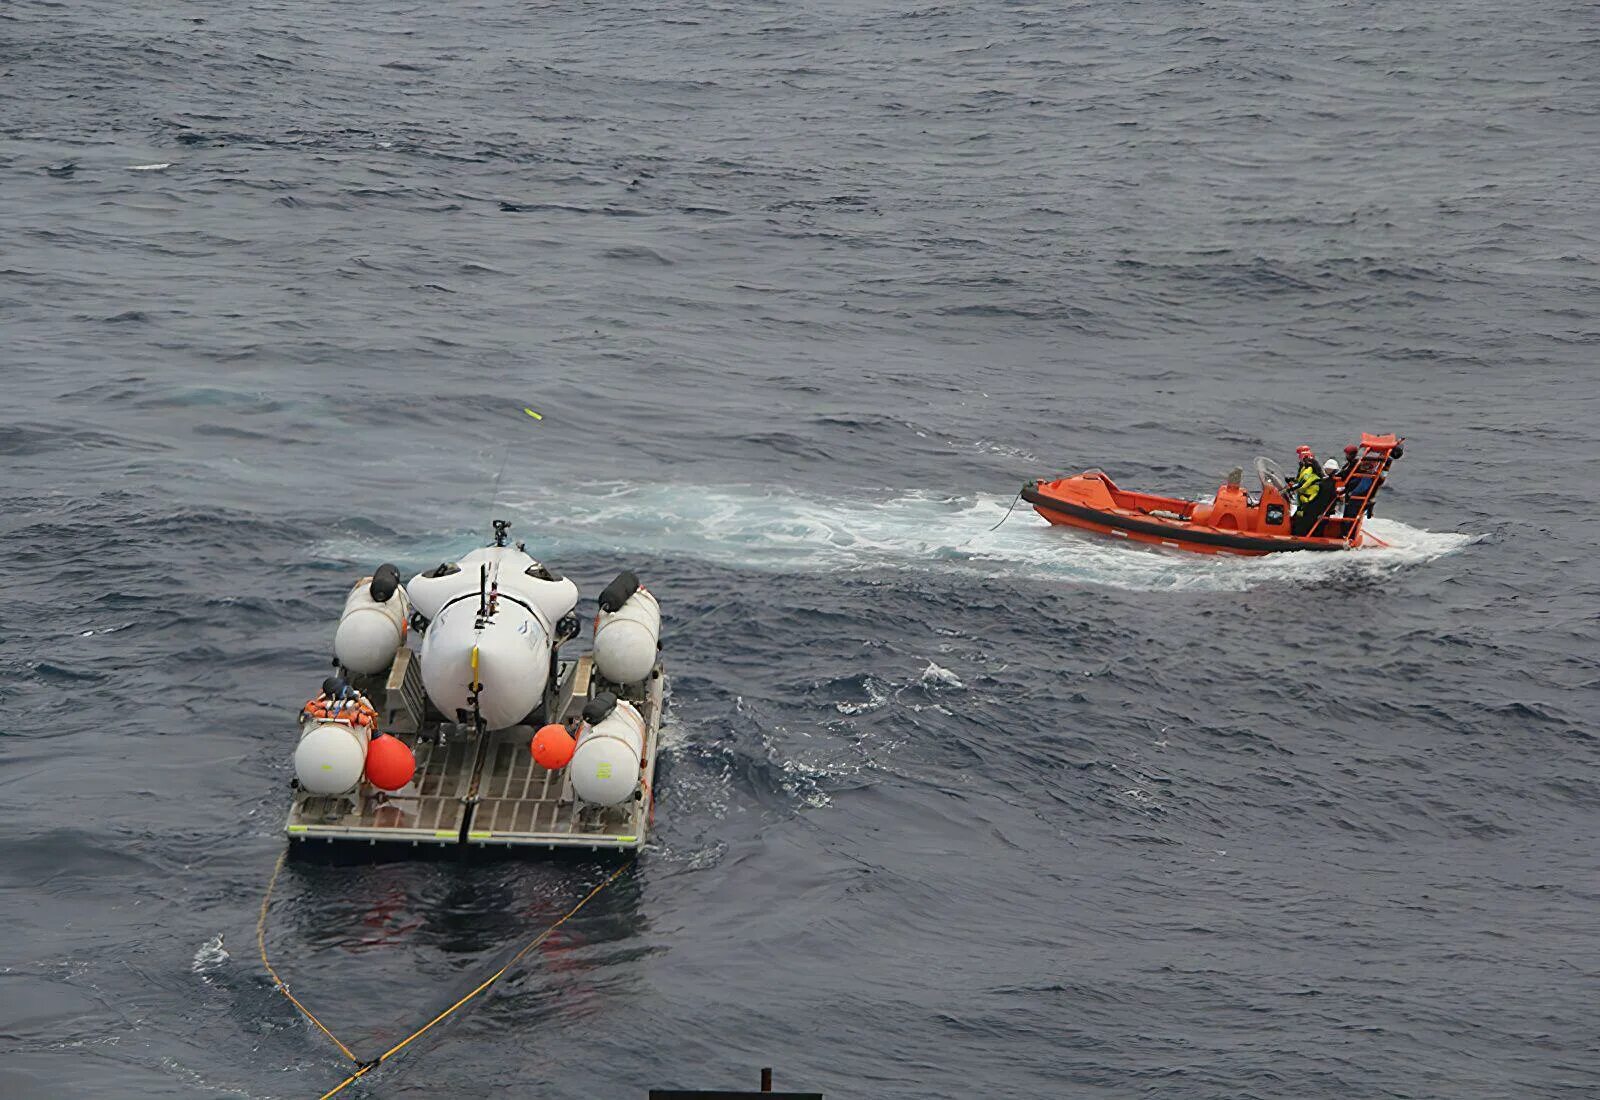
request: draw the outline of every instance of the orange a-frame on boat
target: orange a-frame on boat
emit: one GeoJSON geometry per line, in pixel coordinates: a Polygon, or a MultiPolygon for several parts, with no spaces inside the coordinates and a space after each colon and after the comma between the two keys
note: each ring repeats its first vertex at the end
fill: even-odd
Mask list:
{"type": "Polygon", "coordinates": [[[1354,466],[1338,486],[1347,516],[1324,515],[1306,536],[1293,535],[1285,481],[1267,459],[1255,460],[1262,490],[1253,497],[1242,488],[1238,472],[1219,488],[1213,501],[1199,502],[1121,489],[1099,469],[1056,480],[1028,482],[1021,497],[1051,524],[1070,526],[1149,544],[1196,552],[1253,555],[1302,550],[1333,551],[1387,545],[1380,539],[1362,529],[1363,521],[1391,463],[1403,454],[1402,440],[1394,435],[1363,434],[1354,466]]]}

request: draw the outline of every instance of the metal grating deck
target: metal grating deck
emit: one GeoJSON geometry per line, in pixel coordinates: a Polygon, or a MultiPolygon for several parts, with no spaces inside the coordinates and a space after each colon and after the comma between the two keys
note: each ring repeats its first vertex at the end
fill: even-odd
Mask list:
{"type": "MultiPolygon", "coordinates": [[[[468,734],[439,746],[421,739],[439,733],[439,721],[423,721],[421,734],[394,733],[417,753],[418,773],[407,787],[388,796],[364,786],[345,796],[296,795],[290,809],[286,830],[293,840],[373,844],[398,842],[411,844],[497,846],[629,850],[643,846],[648,830],[664,693],[664,673],[659,664],[649,679],[628,695],[646,717],[647,731],[643,760],[646,798],[617,807],[578,807],[565,768],[550,772],[534,762],[527,746],[532,731],[524,725],[479,736],[468,734]]],[[[590,656],[563,665],[552,709],[574,730],[592,693],[590,656]]],[[[416,667],[403,650],[390,681],[398,687],[416,667]]],[[[387,709],[375,699],[386,716],[407,708],[387,709]]]]}
{"type": "Polygon", "coordinates": [[[300,795],[292,805],[286,830],[294,838],[385,840],[434,843],[458,841],[467,818],[467,799],[478,747],[472,742],[448,743],[441,749],[431,743],[419,743],[416,734],[395,735],[413,749],[418,759],[418,772],[410,785],[389,795],[363,786],[353,793],[339,796],[300,795]]]}

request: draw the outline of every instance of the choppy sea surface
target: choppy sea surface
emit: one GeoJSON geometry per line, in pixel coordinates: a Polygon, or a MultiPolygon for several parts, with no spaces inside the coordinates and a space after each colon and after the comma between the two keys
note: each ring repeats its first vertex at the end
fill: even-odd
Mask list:
{"type": "MultiPolygon", "coordinates": [[[[8,0],[0,16],[0,1091],[3,1097],[317,1097],[344,1076],[336,1051],[275,992],[255,957],[255,915],[283,838],[295,709],[321,679],[345,586],[380,560],[419,570],[484,539],[494,515],[592,597],[619,566],[636,568],[663,600],[672,695],[654,843],[628,872],[467,1014],[440,1026],[345,1096],[643,1097],[647,1088],[753,1086],[757,1066],[830,1097],[1589,1098],[1600,1095],[1600,749],[1596,740],[1600,508],[1600,26],[1585,2],[879,2],[315,4],[8,0]],[[1223,561],[1112,545],[1007,509],[1021,481],[1100,465],[1129,486],[1201,495],[1254,455],[1337,451],[1364,429],[1408,437],[1375,522],[1390,550],[1223,561]]],[[[583,863],[289,865],[278,885],[268,942],[289,984],[365,1058],[461,995],[604,876],[583,863]]]]}

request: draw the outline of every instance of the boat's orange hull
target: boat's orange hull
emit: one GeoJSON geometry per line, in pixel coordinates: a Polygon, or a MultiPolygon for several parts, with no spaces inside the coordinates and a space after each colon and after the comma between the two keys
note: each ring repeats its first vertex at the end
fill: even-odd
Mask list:
{"type": "Polygon", "coordinates": [[[1292,551],[1339,551],[1382,542],[1361,531],[1357,523],[1337,517],[1326,518],[1321,526],[1335,532],[1330,535],[1298,536],[1290,534],[1288,509],[1276,491],[1265,490],[1260,501],[1248,501],[1237,488],[1223,487],[1216,501],[1203,503],[1119,490],[1104,473],[1093,471],[1078,476],[1025,486],[1022,495],[1049,523],[1073,527],[1146,544],[1199,553],[1253,556],[1292,551]]]}

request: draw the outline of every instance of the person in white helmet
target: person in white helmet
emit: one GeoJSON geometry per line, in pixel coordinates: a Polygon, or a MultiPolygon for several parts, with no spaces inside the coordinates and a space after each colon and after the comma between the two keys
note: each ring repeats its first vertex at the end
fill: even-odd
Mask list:
{"type": "Polygon", "coordinates": [[[1309,501],[1302,504],[1295,517],[1299,530],[1293,533],[1314,537],[1327,535],[1326,531],[1320,530],[1322,518],[1331,510],[1337,498],[1335,475],[1339,465],[1331,460],[1322,464],[1319,470],[1312,459],[1312,476],[1320,475],[1314,485],[1314,494],[1309,501]]]}
{"type": "MultiPolygon", "coordinates": [[[[1323,463],[1322,468],[1324,484],[1328,497],[1323,513],[1324,518],[1335,515],[1335,511],[1338,507],[1342,482],[1339,476],[1340,464],[1334,459],[1330,458],[1323,463]]],[[[1337,535],[1337,524],[1334,530],[1329,530],[1323,525],[1319,524],[1319,529],[1313,532],[1324,536],[1337,535]]]]}

